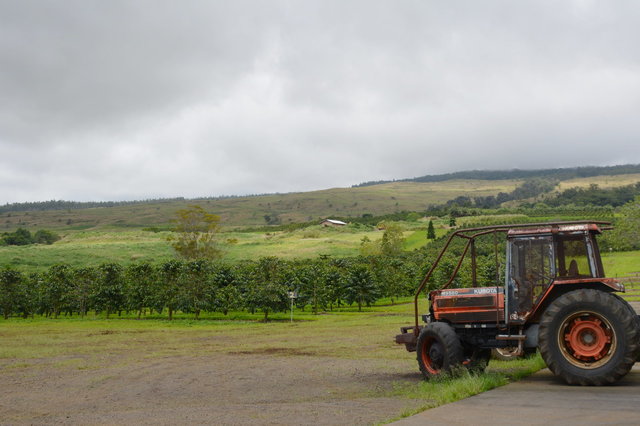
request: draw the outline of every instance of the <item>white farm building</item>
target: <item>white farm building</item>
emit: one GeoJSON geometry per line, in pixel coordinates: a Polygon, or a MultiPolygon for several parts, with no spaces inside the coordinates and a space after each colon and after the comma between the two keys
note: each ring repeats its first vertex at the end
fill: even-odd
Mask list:
{"type": "Polygon", "coordinates": [[[321,222],[322,227],[323,226],[326,227],[333,226],[335,227],[344,226],[348,224],[342,221],[330,219],[326,219],[321,222]]]}

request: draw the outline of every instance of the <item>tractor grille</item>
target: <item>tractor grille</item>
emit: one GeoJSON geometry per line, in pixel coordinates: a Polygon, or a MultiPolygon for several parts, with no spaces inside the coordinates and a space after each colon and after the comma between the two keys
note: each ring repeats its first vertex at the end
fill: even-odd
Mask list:
{"type": "Polygon", "coordinates": [[[496,312],[496,310],[491,310],[487,311],[474,311],[452,312],[444,312],[440,313],[439,318],[441,320],[447,320],[453,323],[478,322],[495,322],[496,320],[499,322],[504,321],[504,311],[502,310],[496,312]]]}
{"type": "Polygon", "coordinates": [[[439,308],[470,307],[491,307],[495,308],[496,304],[496,298],[493,294],[488,296],[472,297],[458,297],[438,298],[436,301],[436,306],[439,308]]]}

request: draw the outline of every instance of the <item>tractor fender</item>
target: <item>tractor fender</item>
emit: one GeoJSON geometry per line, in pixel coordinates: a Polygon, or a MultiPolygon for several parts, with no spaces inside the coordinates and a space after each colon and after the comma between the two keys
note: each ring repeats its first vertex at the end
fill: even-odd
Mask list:
{"type": "Polygon", "coordinates": [[[542,314],[553,300],[567,292],[583,288],[588,289],[593,289],[608,292],[625,292],[625,286],[617,280],[612,278],[588,278],[586,279],[564,280],[554,281],[547,289],[537,304],[532,311],[529,317],[529,321],[537,322],[542,314]]]}

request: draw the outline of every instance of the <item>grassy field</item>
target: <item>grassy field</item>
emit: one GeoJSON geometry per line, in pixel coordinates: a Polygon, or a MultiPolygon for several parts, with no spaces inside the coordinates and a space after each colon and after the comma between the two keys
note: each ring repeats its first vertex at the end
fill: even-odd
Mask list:
{"type": "MultiPolygon", "coordinates": [[[[64,238],[52,245],[10,246],[0,247],[0,265],[12,265],[26,271],[43,270],[57,263],[67,263],[73,266],[95,266],[105,262],[117,262],[125,265],[135,261],[160,262],[174,258],[174,254],[167,240],[170,232],[149,232],[137,230],[119,232],[97,231],[70,231],[63,234],[64,238]]],[[[290,232],[225,232],[220,235],[225,254],[224,259],[230,261],[257,259],[264,256],[277,256],[284,259],[313,258],[323,254],[335,257],[353,256],[358,255],[362,238],[367,237],[373,241],[381,239],[383,232],[369,227],[324,228],[319,225],[290,232]]],[[[606,274],[612,277],[621,277],[626,275],[640,273],[640,252],[602,253],[606,274]]],[[[417,222],[404,222],[405,250],[414,250],[427,244],[426,233],[427,222],[422,220],[417,222]]],[[[446,231],[446,222],[435,220],[436,234],[441,237],[446,231]]],[[[462,218],[461,223],[472,220],[462,218]]]]}
{"type": "Polygon", "coordinates": [[[608,277],[621,277],[634,274],[640,274],[640,251],[627,251],[629,252],[624,252],[602,253],[602,259],[605,272],[608,277]]]}
{"type": "MultiPolygon", "coordinates": [[[[115,262],[125,264],[138,260],[157,262],[172,258],[173,254],[167,240],[172,218],[177,210],[195,203],[202,205],[208,211],[221,215],[224,231],[220,237],[227,261],[254,259],[264,256],[276,256],[287,259],[316,257],[320,255],[351,256],[358,254],[362,238],[379,239],[382,233],[371,228],[325,229],[315,226],[292,232],[242,232],[240,226],[265,225],[264,216],[278,217],[283,224],[316,220],[320,218],[335,216],[360,216],[365,213],[379,215],[405,210],[419,211],[432,203],[441,203],[461,195],[482,196],[512,191],[521,181],[514,180],[491,181],[473,180],[451,180],[437,183],[398,182],[355,188],[338,188],[302,193],[280,194],[212,200],[172,201],[118,207],[36,212],[13,212],[0,215],[0,230],[11,231],[23,226],[33,232],[39,229],[51,229],[61,234],[64,238],[51,246],[0,247],[0,265],[13,265],[29,270],[43,269],[61,261],[76,266],[115,262]]],[[[578,179],[562,182],[560,188],[597,184],[606,187],[630,184],[640,180],[640,175],[619,175],[578,179]]],[[[404,224],[405,250],[413,250],[426,244],[426,221],[404,224]]],[[[523,215],[460,217],[457,225],[462,226],[498,219],[519,221],[526,219],[523,215]]],[[[445,232],[444,221],[436,221],[437,236],[445,232]]],[[[531,220],[542,220],[545,218],[526,218],[531,220]]]]}
{"type": "Polygon", "coordinates": [[[560,182],[557,189],[561,191],[574,187],[583,188],[588,188],[590,185],[595,184],[602,188],[610,188],[634,184],[640,181],[640,174],[628,174],[624,175],[602,176],[583,178],[578,178],[560,182]]]}
{"type": "Polygon", "coordinates": [[[77,231],[64,233],[63,239],[51,245],[8,246],[0,247],[0,265],[12,265],[27,271],[46,269],[50,266],[57,263],[65,263],[75,266],[95,266],[105,262],[116,262],[127,264],[137,260],[161,261],[173,258],[173,251],[166,239],[169,233],[155,233],[140,231],[114,232],[96,231],[77,231]]]}
{"type": "MultiPolygon", "coordinates": [[[[123,264],[144,260],[152,262],[159,262],[171,259],[174,255],[168,240],[169,232],[152,232],[137,230],[130,230],[118,232],[103,230],[88,230],[84,231],[69,231],[62,233],[63,239],[51,245],[9,246],[0,247],[0,265],[12,265],[24,270],[43,270],[56,263],[67,263],[73,266],[94,266],[104,262],[117,262],[123,264]]],[[[313,258],[323,254],[335,257],[356,256],[359,252],[361,241],[365,236],[372,241],[381,239],[383,232],[372,227],[354,225],[342,228],[325,228],[318,225],[294,231],[264,232],[245,232],[229,231],[220,234],[221,245],[225,253],[224,259],[230,261],[257,259],[264,256],[276,256],[284,259],[303,258],[313,258]]],[[[427,221],[422,221],[403,223],[406,250],[412,250],[428,243],[426,236],[427,221]]],[[[436,232],[439,236],[446,232],[444,221],[436,221],[436,232]]]]}
{"type": "MultiPolygon", "coordinates": [[[[381,215],[402,211],[423,211],[428,205],[442,203],[460,196],[486,196],[511,191],[521,184],[522,180],[450,180],[431,183],[397,182],[354,188],[336,188],[300,193],[277,194],[219,199],[200,199],[185,201],[169,201],[117,207],[70,210],[19,212],[3,213],[0,217],[0,230],[10,231],[23,227],[33,230],[42,228],[67,231],[95,229],[120,231],[132,228],[158,227],[167,229],[176,211],[190,204],[199,204],[208,211],[220,215],[225,226],[253,226],[265,224],[265,215],[278,218],[282,224],[311,221],[333,216],[346,217],[358,217],[365,213],[381,215]]],[[[558,191],[573,187],[587,187],[593,183],[605,188],[627,185],[640,181],[640,174],[601,176],[568,180],[559,183],[558,191]]]]}
{"type": "MultiPolygon", "coordinates": [[[[172,322],[154,318],[139,320],[128,318],[106,320],[102,318],[88,319],[70,318],[54,320],[41,318],[30,320],[12,319],[0,322],[3,344],[0,348],[0,384],[18,386],[40,376],[58,378],[49,384],[46,378],[32,393],[34,399],[56,389],[62,383],[69,383],[69,398],[57,401],[58,406],[68,404],[67,414],[78,415],[74,410],[77,399],[72,391],[79,391],[98,410],[122,410],[116,395],[135,382],[146,381],[141,393],[166,374],[165,370],[176,363],[196,366],[221,364],[221,368],[247,363],[256,367],[251,378],[257,381],[245,398],[263,394],[261,406],[268,410],[271,404],[305,404],[315,385],[329,392],[313,399],[319,404],[345,402],[355,406],[365,400],[398,401],[375,422],[401,417],[481,392],[507,383],[542,368],[540,357],[513,363],[492,360],[486,373],[476,376],[465,374],[460,377],[431,383],[421,382],[414,354],[391,342],[399,327],[411,321],[411,303],[390,306],[375,306],[358,313],[347,310],[320,315],[296,311],[294,323],[289,323],[287,314],[275,315],[272,323],[259,322],[260,314],[237,313],[228,318],[221,315],[211,315],[199,321],[183,316],[172,322]],[[287,383],[299,367],[306,372],[305,377],[289,397],[287,391],[270,389],[272,381],[287,383]],[[334,372],[332,377],[313,373],[326,363],[334,372]],[[145,364],[155,366],[144,378],[139,374],[145,364]],[[274,368],[284,363],[292,368],[279,371],[273,379],[274,368]],[[342,371],[343,377],[337,377],[335,371],[342,371]]],[[[29,420],[28,403],[22,400],[6,419],[29,420]]],[[[180,372],[194,382],[198,374],[211,375],[211,366],[207,372],[186,370],[180,372]]],[[[229,386],[242,386],[243,377],[237,377],[229,386]]],[[[221,393],[212,393],[208,400],[224,398],[221,393]]],[[[146,414],[146,421],[157,415],[152,411],[146,414]]],[[[197,394],[188,405],[205,395],[197,394]]],[[[162,386],[172,389],[170,381],[162,386]]],[[[174,398],[180,393],[170,392],[174,398]]]]}

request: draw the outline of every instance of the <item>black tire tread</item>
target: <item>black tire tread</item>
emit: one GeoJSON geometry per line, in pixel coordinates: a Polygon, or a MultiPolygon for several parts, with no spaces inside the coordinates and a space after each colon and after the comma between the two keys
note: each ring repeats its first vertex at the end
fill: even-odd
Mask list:
{"type": "Polygon", "coordinates": [[[636,360],[640,360],[640,317],[633,307],[624,299],[617,294],[610,293],[615,297],[622,303],[627,307],[631,314],[635,319],[637,333],[636,334],[636,342],[637,346],[636,353],[636,360]]]}
{"type": "Polygon", "coordinates": [[[451,372],[463,362],[463,350],[461,342],[454,329],[446,323],[440,322],[433,322],[426,325],[422,330],[418,338],[416,350],[417,358],[420,370],[424,378],[428,380],[435,376],[427,370],[422,361],[421,354],[423,347],[422,341],[429,336],[433,336],[440,340],[444,348],[445,354],[445,361],[440,373],[437,377],[451,372]]]}

